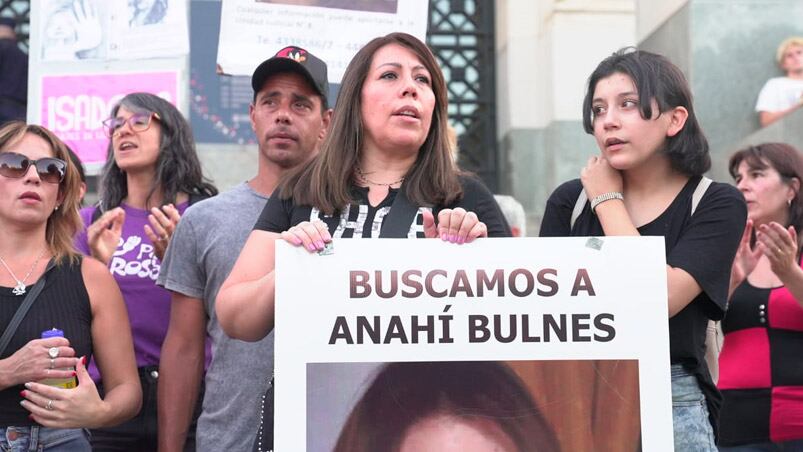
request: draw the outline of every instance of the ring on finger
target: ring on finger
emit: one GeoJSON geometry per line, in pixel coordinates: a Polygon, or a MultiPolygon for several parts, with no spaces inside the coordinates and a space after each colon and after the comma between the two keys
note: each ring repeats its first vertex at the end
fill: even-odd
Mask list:
{"type": "Polygon", "coordinates": [[[53,410],[53,401],[51,398],[46,405],[45,408],[48,410],[53,410]]]}
{"type": "Polygon", "coordinates": [[[55,367],[55,358],[50,358],[50,365],[49,369],[54,369],[55,367]]]}
{"type": "Polygon", "coordinates": [[[59,354],[60,351],[58,347],[52,347],[48,349],[48,356],[51,358],[56,358],[60,355],[59,354]]]}

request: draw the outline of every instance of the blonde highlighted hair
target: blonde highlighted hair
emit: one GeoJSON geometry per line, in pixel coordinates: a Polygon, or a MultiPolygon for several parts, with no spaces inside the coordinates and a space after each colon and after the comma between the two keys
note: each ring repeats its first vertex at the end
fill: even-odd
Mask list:
{"type": "Polygon", "coordinates": [[[781,43],[777,49],[776,54],[776,61],[780,66],[783,61],[784,55],[789,47],[793,46],[798,46],[803,47],[803,37],[799,36],[793,36],[786,39],[781,43]]]}
{"type": "Polygon", "coordinates": [[[55,158],[65,161],[66,165],[65,177],[59,185],[59,194],[61,201],[59,208],[51,213],[47,220],[46,233],[46,239],[49,251],[53,254],[56,263],[61,264],[68,260],[77,261],[79,255],[73,244],[75,235],[83,225],[78,211],[80,199],[81,182],[79,172],[71,160],[67,146],[54,134],[44,127],[36,125],[29,125],[21,121],[12,121],[0,128],[0,152],[8,152],[10,146],[18,142],[27,134],[31,134],[41,138],[49,144],[55,158]]]}

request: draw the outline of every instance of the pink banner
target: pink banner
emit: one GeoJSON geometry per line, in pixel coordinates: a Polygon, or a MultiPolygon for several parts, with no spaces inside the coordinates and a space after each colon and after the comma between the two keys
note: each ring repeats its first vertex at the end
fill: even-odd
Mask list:
{"type": "Polygon", "coordinates": [[[105,162],[109,140],[104,133],[101,122],[108,117],[114,104],[127,94],[134,92],[147,92],[155,94],[175,104],[177,103],[178,77],[177,72],[153,72],[147,73],[45,76],[42,79],[41,124],[51,130],[69,145],[87,166],[97,167],[105,162]]]}

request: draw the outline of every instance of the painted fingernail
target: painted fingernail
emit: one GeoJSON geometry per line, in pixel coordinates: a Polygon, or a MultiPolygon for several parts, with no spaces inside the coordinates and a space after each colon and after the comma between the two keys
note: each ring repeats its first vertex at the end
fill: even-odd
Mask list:
{"type": "Polygon", "coordinates": [[[313,243],[309,243],[307,246],[307,249],[311,251],[315,251],[316,249],[314,244],[313,243]]]}
{"type": "Polygon", "coordinates": [[[24,384],[25,388],[30,389],[31,389],[31,385],[32,386],[30,382],[24,384]]]}
{"type": "Polygon", "coordinates": [[[314,242],[317,249],[323,249],[325,246],[322,240],[318,240],[314,242]]]}
{"type": "Polygon", "coordinates": [[[302,243],[302,241],[298,238],[294,237],[293,239],[293,243],[296,245],[301,245],[302,243]]]}
{"type": "Polygon", "coordinates": [[[85,366],[87,364],[87,360],[86,356],[83,356],[81,359],[82,364],[85,366]]]}
{"type": "Polygon", "coordinates": [[[448,234],[442,233],[440,235],[441,240],[444,241],[448,241],[448,234]]]}
{"type": "Polygon", "coordinates": [[[72,371],[71,374],[71,376],[75,377],[76,375],[77,377],[77,373],[76,371],[72,371]]]}
{"type": "Polygon", "coordinates": [[[26,397],[26,391],[22,390],[24,391],[20,391],[20,396],[24,398],[26,397]]]}
{"type": "Polygon", "coordinates": [[[458,239],[458,243],[461,244],[465,243],[465,238],[461,236],[458,239]]]}

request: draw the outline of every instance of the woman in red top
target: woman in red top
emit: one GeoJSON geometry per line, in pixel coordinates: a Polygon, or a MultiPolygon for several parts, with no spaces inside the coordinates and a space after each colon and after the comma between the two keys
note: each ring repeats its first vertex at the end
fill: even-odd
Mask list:
{"type": "Polygon", "coordinates": [[[725,338],[720,360],[720,376],[718,385],[724,396],[721,420],[721,451],[774,451],[803,449],[803,363],[800,359],[800,352],[803,348],[803,270],[800,265],[801,246],[798,239],[803,225],[803,205],[799,197],[803,168],[803,157],[794,147],[781,143],[768,143],[743,149],[731,157],[729,169],[748,205],[748,222],[732,269],[729,306],[722,324],[725,338]]]}

